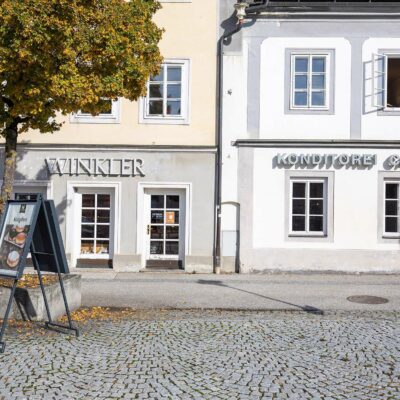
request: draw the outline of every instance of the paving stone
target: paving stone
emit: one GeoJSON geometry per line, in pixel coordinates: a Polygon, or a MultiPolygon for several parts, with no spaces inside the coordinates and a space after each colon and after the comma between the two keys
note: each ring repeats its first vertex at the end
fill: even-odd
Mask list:
{"type": "Polygon", "coordinates": [[[400,312],[338,312],[320,316],[297,312],[151,311],[121,320],[90,321],[80,326],[82,333],[79,338],[38,329],[23,330],[10,327],[6,334],[7,346],[6,353],[1,356],[0,399],[163,399],[268,399],[311,400],[346,399],[357,400],[400,399],[400,312]]]}

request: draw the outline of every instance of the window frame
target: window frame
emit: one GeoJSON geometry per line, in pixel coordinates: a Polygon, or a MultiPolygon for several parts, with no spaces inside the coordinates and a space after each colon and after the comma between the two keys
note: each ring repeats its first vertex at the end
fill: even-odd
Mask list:
{"type": "Polygon", "coordinates": [[[308,54],[302,53],[291,53],[291,101],[290,105],[291,109],[323,110],[328,110],[329,108],[329,60],[329,54],[325,53],[314,53],[312,52],[308,54]],[[295,65],[297,58],[307,58],[308,59],[307,78],[307,88],[304,90],[300,90],[306,92],[307,98],[307,106],[295,105],[295,94],[299,90],[295,88],[295,77],[301,73],[296,72],[295,65]],[[315,73],[312,68],[314,58],[325,58],[325,71],[322,73],[315,73]],[[312,96],[313,92],[325,92],[325,104],[321,106],[316,106],[312,105],[312,96]],[[315,90],[312,88],[313,76],[317,74],[325,77],[324,88],[319,90],[315,90]]]}
{"type": "Polygon", "coordinates": [[[388,58],[400,58],[400,49],[378,49],[378,51],[372,54],[372,106],[377,109],[379,115],[400,115],[400,107],[387,107],[388,99],[388,58]],[[376,67],[376,63],[379,62],[379,58],[383,58],[383,71],[381,71],[376,67]],[[383,104],[379,104],[378,96],[383,92],[383,104]],[[383,78],[383,87],[379,89],[379,84],[376,80],[383,78]]]}
{"type": "Polygon", "coordinates": [[[327,234],[327,182],[326,178],[290,178],[289,216],[289,235],[294,236],[321,237],[325,237],[327,234]],[[311,213],[310,215],[309,204],[312,199],[320,199],[318,198],[310,198],[310,183],[323,183],[323,212],[322,216],[323,220],[323,231],[311,231],[309,228],[311,213]],[[293,200],[295,199],[293,196],[293,183],[305,183],[306,187],[305,199],[305,212],[304,216],[305,220],[305,231],[293,231],[293,200]]]}
{"type": "Polygon", "coordinates": [[[94,116],[88,113],[82,113],[81,111],[71,114],[70,123],[98,124],[116,124],[120,123],[120,111],[121,105],[120,107],[121,99],[119,98],[112,101],[112,107],[111,114],[101,114],[94,116]]]}
{"type": "Polygon", "coordinates": [[[387,177],[384,177],[382,183],[383,183],[382,190],[382,206],[381,210],[382,230],[382,238],[392,239],[396,239],[400,238],[400,179],[395,177],[391,178],[387,177]],[[397,219],[398,221],[397,232],[386,232],[386,199],[387,201],[386,194],[386,184],[395,184],[398,186],[397,203],[398,201],[397,210],[397,219]]]}
{"type": "Polygon", "coordinates": [[[113,217],[114,211],[113,197],[112,192],[87,190],[83,189],[80,192],[80,227],[81,229],[79,241],[80,247],[78,258],[83,259],[111,259],[113,240],[114,221],[113,217]],[[88,242],[93,241],[95,251],[98,241],[108,242],[108,253],[82,253],[82,242],[84,241],[88,242]],[[94,226],[94,233],[92,238],[86,238],[82,237],[82,226],[94,226]],[[94,207],[87,207],[83,206],[82,196],[89,195],[94,196],[95,202],[94,207]],[[98,195],[105,195],[109,196],[110,203],[109,207],[98,207],[98,195]],[[109,211],[109,221],[106,223],[97,221],[97,211],[109,211]],[[94,222],[83,222],[83,210],[93,210],[94,214],[94,222]],[[108,238],[102,238],[97,235],[97,226],[108,226],[108,232],[109,230],[108,238]]]}
{"type": "MultiPolygon", "coordinates": [[[[286,114],[333,115],[335,111],[335,90],[334,86],[335,78],[335,50],[327,48],[285,48],[285,71],[284,94],[284,113],[286,114]],[[324,107],[318,106],[307,107],[303,106],[294,106],[294,71],[293,58],[297,56],[310,56],[308,57],[321,56],[326,57],[325,87],[326,99],[326,103],[324,107]]],[[[307,87],[311,84],[310,80],[307,87]]]]}
{"type": "MultiPolygon", "coordinates": [[[[148,113],[149,101],[149,94],[150,80],[147,81],[147,92],[146,96],[140,99],[139,123],[156,124],[189,124],[190,96],[190,59],[167,59],[162,63],[162,67],[169,66],[179,66],[182,68],[181,73],[181,115],[151,115],[148,113]]],[[[164,89],[163,98],[163,108],[164,106],[164,102],[168,101],[164,89]]],[[[165,73],[164,76],[163,85],[165,89],[167,83],[165,73]]]]}
{"type": "Polygon", "coordinates": [[[292,241],[297,242],[334,242],[334,191],[335,171],[311,171],[285,170],[285,189],[284,202],[285,206],[284,223],[284,241],[288,242],[292,241]],[[325,181],[324,190],[324,232],[322,233],[310,231],[310,233],[295,231],[292,230],[292,223],[291,219],[292,213],[292,181],[304,181],[306,180],[316,182],[321,181],[325,181]]]}

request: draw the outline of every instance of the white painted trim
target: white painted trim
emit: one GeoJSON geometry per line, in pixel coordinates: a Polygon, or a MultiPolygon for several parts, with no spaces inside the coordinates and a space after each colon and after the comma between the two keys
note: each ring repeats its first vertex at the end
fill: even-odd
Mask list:
{"type": "MultiPolygon", "coordinates": [[[[162,65],[170,65],[174,64],[182,66],[181,89],[181,102],[182,116],[151,116],[147,115],[147,96],[140,98],[139,105],[139,123],[144,124],[157,124],[188,125],[190,124],[191,84],[191,64],[190,59],[165,59],[162,65]]],[[[149,90],[149,82],[147,82],[147,94],[149,90]]]]}
{"type": "MultiPolygon", "coordinates": [[[[48,199],[52,199],[53,197],[53,183],[50,179],[50,181],[38,180],[15,180],[14,183],[14,187],[18,186],[22,186],[22,187],[26,186],[28,188],[35,187],[46,188],[46,198],[48,199]]],[[[2,185],[3,181],[4,180],[0,180],[0,185],[2,185]]]]}
{"type": "Polygon", "coordinates": [[[290,110],[318,110],[327,111],[331,108],[330,101],[330,83],[331,75],[330,64],[331,64],[330,53],[308,50],[296,51],[291,52],[290,57],[290,110]],[[314,106],[311,104],[313,91],[312,86],[312,59],[315,57],[325,57],[325,70],[324,74],[325,80],[325,86],[324,90],[325,94],[325,106],[314,106]],[[295,66],[295,59],[298,57],[308,57],[307,84],[307,88],[305,92],[307,95],[307,106],[296,106],[294,100],[296,91],[295,86],[295,77],[296,73],[295,66]]]}
{"type": "MultiPolygon", "coordinates": [[[[74,240],[76,233],[76,223],[78,210],[74,202],[75,188],[102,189],[114,189],[114,224],[113,251],[113,255],[120,253],[121,222],[121,182],[91,181],[67,181],[67,196],[66,219],[66,253],[71,254],[71,266],[72,268],[76,267],[77,254],[74,248],[76,240],[74,240]]],[[[101,257],[95,257],[100,259],[101,257]]]]}
{"type": "Polygon", "coordinates": [[[121,100],[117,99],[112,101],[112,109],[111,114],[101,114],[94,116],[88,114],[84,114],[79,111],[70,115],[70,123],[93,124],[116,124],[120,123],[121,105],[120,107],[121,100]]]}
{"type": "Polygon", "coordinates": [[[137,222],[136,239],[136,254],[141,255],[141,267],[145,269],[146,259],[145,242],[146,238],[144,233],[144,197],[146,189],[159,189],[163,190],[170,189],[181,189],[185,190],[185,233],[185,254],[186,256],[191,254],[191,243],[192,221],[192,183],[161,182],[139,182],[137,190],[137,213],[136,218],[137,222]]]}
{"type": "MultiPolygon", "coordinates": [[[[216,153],[216,149],[212,144],[206,148],[198,147],[197,149],[194,145],[192,148],[166,148],[154,146],[151,148],[143,148],[137,147],[133,148],[121,147],[113,147],[103,148],[91,145],[84,147],[57,147],[57,145],[53,146],[46,145],[42,146],[29,147],[29,151],[83,151],[108,152],[106,153],[123,151],[126,152],[135,152],[158,153],[170,153],[168,152],[177,153],[183,152],[196,153],[216,153]]],[[[23,145],[26,143],[20,143],[23,145]]],[[[1,154],[1,148],[0,151],[1,154]]]]}

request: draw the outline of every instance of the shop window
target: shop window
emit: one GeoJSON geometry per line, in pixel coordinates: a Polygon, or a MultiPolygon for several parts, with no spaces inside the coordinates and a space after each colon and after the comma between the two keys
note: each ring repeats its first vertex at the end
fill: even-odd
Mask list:
{"type": "Polygon", "coordinates": [[[82,256],[95,255],[107,255],[110,253],[111,203],[111,194],[83,193],[82,196],[81,219],[81,230],[80,251],[82,256]]]}
{"type": "Polygon", "coordinates": [[[379,109],[383,109],[387,111],[394,111],[398,112],[400,108],[400,53],[384,53],[374,54],[372,63],[373,69],[373,77],[372,81],[373,85],[373,105],[379,109]]]}
{"type": "Polygon", "coordinates": [[[384,234],[388,236],[398,236],[400,232],[399,225],[399,204],[400,196],[399,183],[395,182],[385,182],[384,193],[384,234]]]}
{"type": "Polygon", "coordinates": [[[291,179],[290,186],[290,226],[289,233],[294,235],[307,236],[325,236],[327,232],[327,183],[325,179],[291,179]]]}
{"type": "Polygon", "coordinates": [[[94,116],[87,110],[83,109],[72,115],[70,121],[73,123],[119,123],[119,116],[120,100],[102,99],[100,102],[101,107],[101,111],[98,115],[94,116]]]}
{"type": "Polygon", "coordinates": [[[327,110],[329,107],[329,54],[305,53],[297,54],[291,53],[291,92],[290,109],[327,110]]]}
{"type": "Polygon", "coordinates": [[[147,85],[147,96],[142,101],[141,123],[188,123],[188,106],[189,102],[188,85],[188,75],[189,61],[181,60],[183,61],[172,61],[162,64],[159,74],[150,78],[147,85]]]}

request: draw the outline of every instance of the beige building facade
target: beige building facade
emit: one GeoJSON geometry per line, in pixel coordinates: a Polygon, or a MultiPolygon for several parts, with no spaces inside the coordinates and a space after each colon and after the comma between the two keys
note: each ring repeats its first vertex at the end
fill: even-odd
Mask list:
{"type": "Polygon", "coordinates": [[[113,268],[120,271],[135,271],[150,268],[179,268],[187,271],[212,272],[213,262],[216,132],[216,88],[217,0],[161,1],[162,7],[155,17],[157,24],[165,30],[160,46],[164,61],[159,75],[150,78],[146,97],[134,103],[124,99],[105,101],[104,113],[94,117],[82,111],[59,119],[64,121],[63,129],[53,134],[27,133],[20,136],[17,172],[14,197],[21,199],[34,197],[40,192],[44,197],[54,199],[59,215],[62,233],[71,269],[85,267],[113,268]]]}

